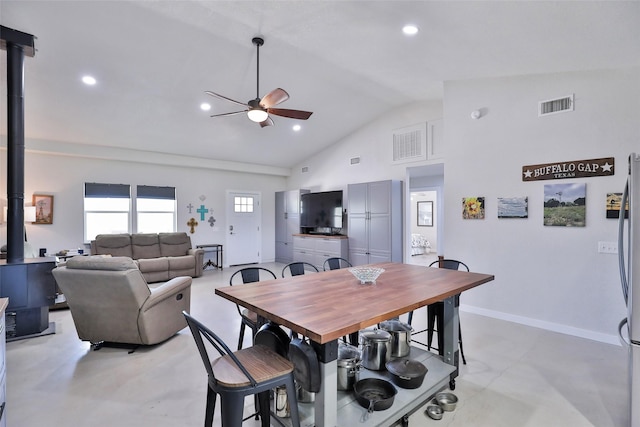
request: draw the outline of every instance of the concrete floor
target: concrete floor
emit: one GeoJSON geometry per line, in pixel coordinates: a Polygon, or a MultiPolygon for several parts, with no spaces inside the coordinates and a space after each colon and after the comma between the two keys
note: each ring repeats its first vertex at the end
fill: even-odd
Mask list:
{"type": "MultiPolygon", "coordinates": [[[[69,310],[51,311],[50,320],[56,323],[56,334],[7,343],[7,425],[13,427],[72,426],[141,426],[166,427],[203,425],[206,389],[206,375],[192,338],[187,328],[165,343],[128,354],[126,350],[106,347],[92,352],[88,343],[78,340],[69,310]]],[[[421,409],[410,417],[410,426],[538,427],[543,426],[573,426],[621,427],[628,425],[628,405],[626,351],[619,347],[462,312],[461,317],[465,352],[468,364],[461,366],[455,393],[460,399],[456,411],[446,413],[441,421],[430,420],[421,409]]],[[[218,333],[234,349],[239,328],[239,318],[234,304],[214,295],[214,288],[226,285],[234,268],[221,271],[207,270],[202,278],[193,279],[191,313],[218,333]]],[[[279,274],[282,264],[264,264],[279,274]]],[[[413,323],[424,321],[424,313],[417,311],[413,323]]],[[[253,427],[260,424],[248,420],[244,425],[253,427]]],[[[214,425],[220,425],[218,408],[214,425]]],[[[248,400],[247,415],[252,405],[248,400]]]]}

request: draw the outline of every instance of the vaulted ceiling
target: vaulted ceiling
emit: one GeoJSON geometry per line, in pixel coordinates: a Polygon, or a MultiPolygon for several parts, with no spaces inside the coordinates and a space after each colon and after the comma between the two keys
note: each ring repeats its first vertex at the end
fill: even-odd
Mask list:
{"type": "MultiPolygon", "coordinates": [[[[168,1],[0,1],[0,25],[36,35],[36,56],[25,60],[25,104],[27,149],[31,140],[41,144],[72,143],[85,150],[87,145],[124,148],[288,168],[348,135],[365,124],[398,107],[425,100],[442,99],[444,81],[580,70],[640,67],[640,2],[596,1],[527,2],[523,1],[168,1]],[[278,86],[287,90],[291,98],[280,107],[314,111],[307,122],[273,116],[275,126],[262,128],[242,115],[211,119],[209,115],[239,110],[238,105],[205,95],[207,89],[243,102],[256,98],[256,51],[250,40],[260,34],[266,41],[260,52],[260,97],[278,86]],[[407,22],[418,26],[419,33],[409,38],[400,31],[407,22]],[[80,82],[85,73],[96,77],[97,85],[87,86],[80,82]],[[208,113],[199,108],[203,101],[212,104],[208,113]],[[303,125],[297,133],[291,129],[294,123],[303,125]]],[[[6,141],[6,102],[0,102],[0,133],[6,141]]],[[[6,56],[0,54],[0,70],[5,76],[6,56]]],[[[6,82],[1,82],[0,96],[6,100],[6,82]]]]}

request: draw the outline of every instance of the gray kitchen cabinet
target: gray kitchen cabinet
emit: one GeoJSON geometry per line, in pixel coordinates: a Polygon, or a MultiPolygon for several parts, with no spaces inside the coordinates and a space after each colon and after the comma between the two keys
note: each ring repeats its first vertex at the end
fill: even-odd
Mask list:
{"type": "Polygon", "coordinates": [[[402,262],[402,181],[388,180],[375,182],[348,185],[348,212],[349,260],[354,265],[361,265],[382,262],[402,262]]]}
{"type": "Polygon", "coordinates": [[[309,192],[309,190],[292,190],[288,191],[275,192],[275,216],[276,220],[275,227],[275,262],[288,263],[293,262],[293,235],[300,233],[300,195],[309,192]]]}

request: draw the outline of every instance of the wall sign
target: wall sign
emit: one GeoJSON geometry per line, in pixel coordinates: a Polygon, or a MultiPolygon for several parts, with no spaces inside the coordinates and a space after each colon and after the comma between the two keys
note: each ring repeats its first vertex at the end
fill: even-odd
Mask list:
{"type": "Polygon", "coordinates": [[[523,181],[531,181],[561,179],[585,177],[607,176],[614,175],[614,157],[607,158],[561,162],[524,166],[522,167],[523,181]]]}

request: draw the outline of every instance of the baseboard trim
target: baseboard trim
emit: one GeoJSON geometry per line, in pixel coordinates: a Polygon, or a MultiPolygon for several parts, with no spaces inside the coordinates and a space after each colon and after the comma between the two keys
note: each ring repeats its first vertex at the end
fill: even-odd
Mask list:
{"type": "Polygon", "coordinates": [[[614,345],[621,346],[619,338],[615,335],[605,334],[583,329],[555,323],[543,321],[522,316],[519,316],[507,313],[461,304],[460,309],[461,311],[507,321],[563,334],[583,338],[614,345]]]}

